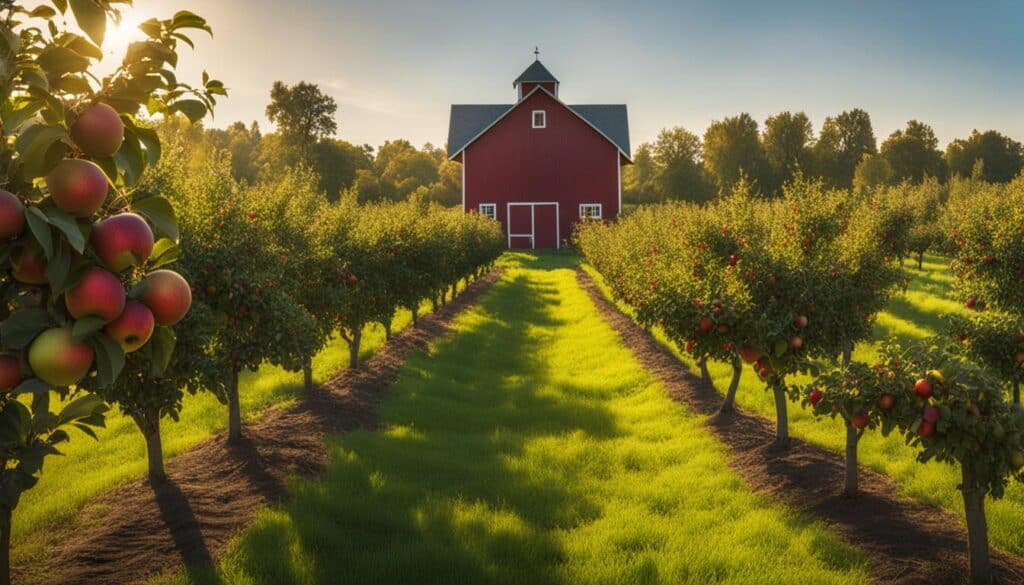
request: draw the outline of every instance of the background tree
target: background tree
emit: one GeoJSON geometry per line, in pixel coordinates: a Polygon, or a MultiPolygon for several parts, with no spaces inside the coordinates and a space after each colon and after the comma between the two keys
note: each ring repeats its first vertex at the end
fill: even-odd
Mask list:
{"type": "Polygon", "coordinates": [[[333,98],[323,93],[317,85],[306,82],[300,82],[293,86],[288,86],[282,82],[275,81],[271,90],[271,102],[266,109],[266,115],[271,122],[276,123],[283,138],[292,145],[297,147],[302,155],[302,159],[309,162],[313,147],[320,139],[334,135],[337,131],[337,124],[334,118],[337,111],[337,104],[333,98]]]}
{"type": "Polygon", "coordinates": [[[814,149],[815,164],[817,168],[816,174],[824,178],[829,185],[844,188],[851,188],[856,167],[866,154],[877,154],[877,146],[869,114],[862,109],[851,109],[833,117],[826,118],[814,149]]]}
{"type": "Polygon", "coordinates": [[[883,156],[876,154],[865,154],[855,169],[853,183],[853,191],[860,194],[866,193],[884,185],[890,184],[893,179],[893,171],[891,165],[883,156]]]}
{"type": "Polygon", "coordinates": [[[926,177],[935,177],[943,181],[946,175],[946,163],[941,152],[938,148],[938,141],[931,126],[915,120],[909,120],[905,129],[893,132],[881,145],[881,155],[889,164],[892,170],[893,180],[897,182],[907,180],[918,184],[926,177]]]}
{"type": "Polygon", "coordinates": [[[655,167],[654,185],[661,201],[679,199],[690,201],[702,201],[708,198],[710,190],[704,175],[701,157],[702,155],[700,137],[681,127],[674,127],[660,131],[652,150],[652,157],[655,167]]]}
{"type": "Polygon", "coordinates": [[[343,140],[333,139],[322,139],[313,148],[313,167],[319,178],[318,186],[320,191],[324,193],[329,201],[337,201],[343,191],[351,186],[355,180],[356,172],[361,169],[371,169],[373,161],[372,155],[373,149],[368,145],[358,146],[343,140]]]}
{"type": "Polygon", "coordinates": [[[655,179],[656,167],[653,157],[653,146],[649,143],[641,143],[634,152],[632,165],[628,165],[623,168],[623,201],[631,203],[646,203],[656,200],[655,179]]]}
{"type": "Polygon", "coordinates": [[[813,127],[807,115],[802,112],[793,113],[786,111],[766,119],[761,140],[767,161],[771,168],[772,184],[765,186],[773,191],[791,181],[798,171],[806,174],[810,171],[813,141],[813,127]]]}
{"type": "Polygon", "coordinates": [[[994,130],[990,130],[983,133],[974,130],[968,138],[954,140],[947,146],[945,157],[950,173],[965,177],[971,177],[977,161],[982,161],[982,179],[991,182],[1008,182],[1018,175],[1024,167],[1024,145],[994,130]]]}
{"type": "Polygon", "coordinates": [[[768,162],[761,144],[757,122],[747,112],[740,115],[713,122],[705,132],[703,144],[704,167],[708,176],[716,185],[719,192],[730,191],[743,175],[754,182],[763,192],[770,181],[770,176],[768,162]]]}

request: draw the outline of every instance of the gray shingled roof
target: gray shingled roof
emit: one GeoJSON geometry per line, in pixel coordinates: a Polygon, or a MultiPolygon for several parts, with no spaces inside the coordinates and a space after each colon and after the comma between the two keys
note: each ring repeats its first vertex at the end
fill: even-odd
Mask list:
{"type": "Polygon", "coordinates": [[[558,83],[558,80],[546,68],[539,60],[535,60],[514,82],[513,87],[522,82],[529,82],[558,83]]]}
{"type": "MultiPolygon", "coordinates": [[[[490,125],[516,105],[452,105],[448,141],[448,151],[451,156],[458,153],[490,125]]],[[[625,105],[569,105],[568,107],[600,131],[629,158],[631,158],[627,109],[625,105]]]]}

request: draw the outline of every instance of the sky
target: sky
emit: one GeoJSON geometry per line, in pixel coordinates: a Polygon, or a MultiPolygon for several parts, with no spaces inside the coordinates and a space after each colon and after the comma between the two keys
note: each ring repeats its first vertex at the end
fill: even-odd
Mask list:
{"type": "Polygon", "coordinates": [[[512,80],[532,62],[534,46],[540,47],[540,59],[561,82],[560,97],[568,103],[625,103],[628,107],[633,145],[654,139],[661,128],[680,125],[700,135],[712,121],[747,111],[761,122],[768,116],[784,110],[805,111],[818,130],[825,117],[857,106],[870,112],[879,142],[911,118],[931,124],[942,144],[977,130],[996,129],[1024,142],[1024,2],[1008,0],[981,2],[909,1],[663,2],[449,1],[420,2],[325,0],[136,0],[123,29],[113,33],[108,49],[113,54],[132,37],[133,25],[151,16],[169,16],[174,10],[187,8],[209,19],[216,36],[199,40],[195,53],[182,56],[180,78],[196,81],[204,68],[227,84],[231,97],[222,101],[210,126],[222,127],[238,119],[271,128],[264,114],[273,81],[316,83],[338,102],[338,138],[377,146],[390,139],[405,138],[418,145],[445,143],[450,104],[513,102],[512,80]]]}

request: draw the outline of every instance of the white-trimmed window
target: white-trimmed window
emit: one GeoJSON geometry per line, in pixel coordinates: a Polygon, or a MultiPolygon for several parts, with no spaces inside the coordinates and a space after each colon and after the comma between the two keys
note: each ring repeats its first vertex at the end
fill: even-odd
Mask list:
{"type": "Polygon", "coordinates": [[[581,204],[579,207],[579,214],[581,219],[589,219],[598,220],[602,218],[602,204],[581,204]]]}
{"type": "Polygon", "coordinates": [[[483,203],[479,205],[479,211],[480,215],[487,217],[491,219],[497,219],[496,214],[496,203],[483,203]]]}
{"type": "Polygon", "coordinates": [[[532,110],[532,128],[537,129],[541,129],[546,128],[546,110],[532,110]]]}

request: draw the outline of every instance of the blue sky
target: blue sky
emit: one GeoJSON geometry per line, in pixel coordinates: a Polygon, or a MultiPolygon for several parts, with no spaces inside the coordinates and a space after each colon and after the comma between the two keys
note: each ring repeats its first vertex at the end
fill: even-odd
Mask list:
{"type": "Polygon", "coordinates": [[[216,39],[199,43],[196,54],[182,59],[183,70],[197,76],[203,65],[231,87],[231,97],[219,108],[214,125],[223,126],[239,118],[269,127],[263,115],[272,81],[314,81],[339,102],[339,138],[377,146],[387,139],[403,137],[417,144],[445,142],[450,103],[504,103],[512,100],[511,81],[531,62],[533,46],[540,45],[541,59],[562,82],[561,97],[571,103],[628,103],[633,143],[651,140],[663,126],[681,125],[701,135],[711,121],[746,111],[759,120],[782,110],[806,111],[818,129],[824,117],[855,106],[870,112],[879,141],[913,117],[932,125],[942,144],[977,129],[996,129],[1024,141],[1024,3],[1009,0],[986,2],[621,2],[443,1],[429,2],[297,0],[137,0],[134,21],[185,6],[205,16],[215,29],[216,39]]]}

